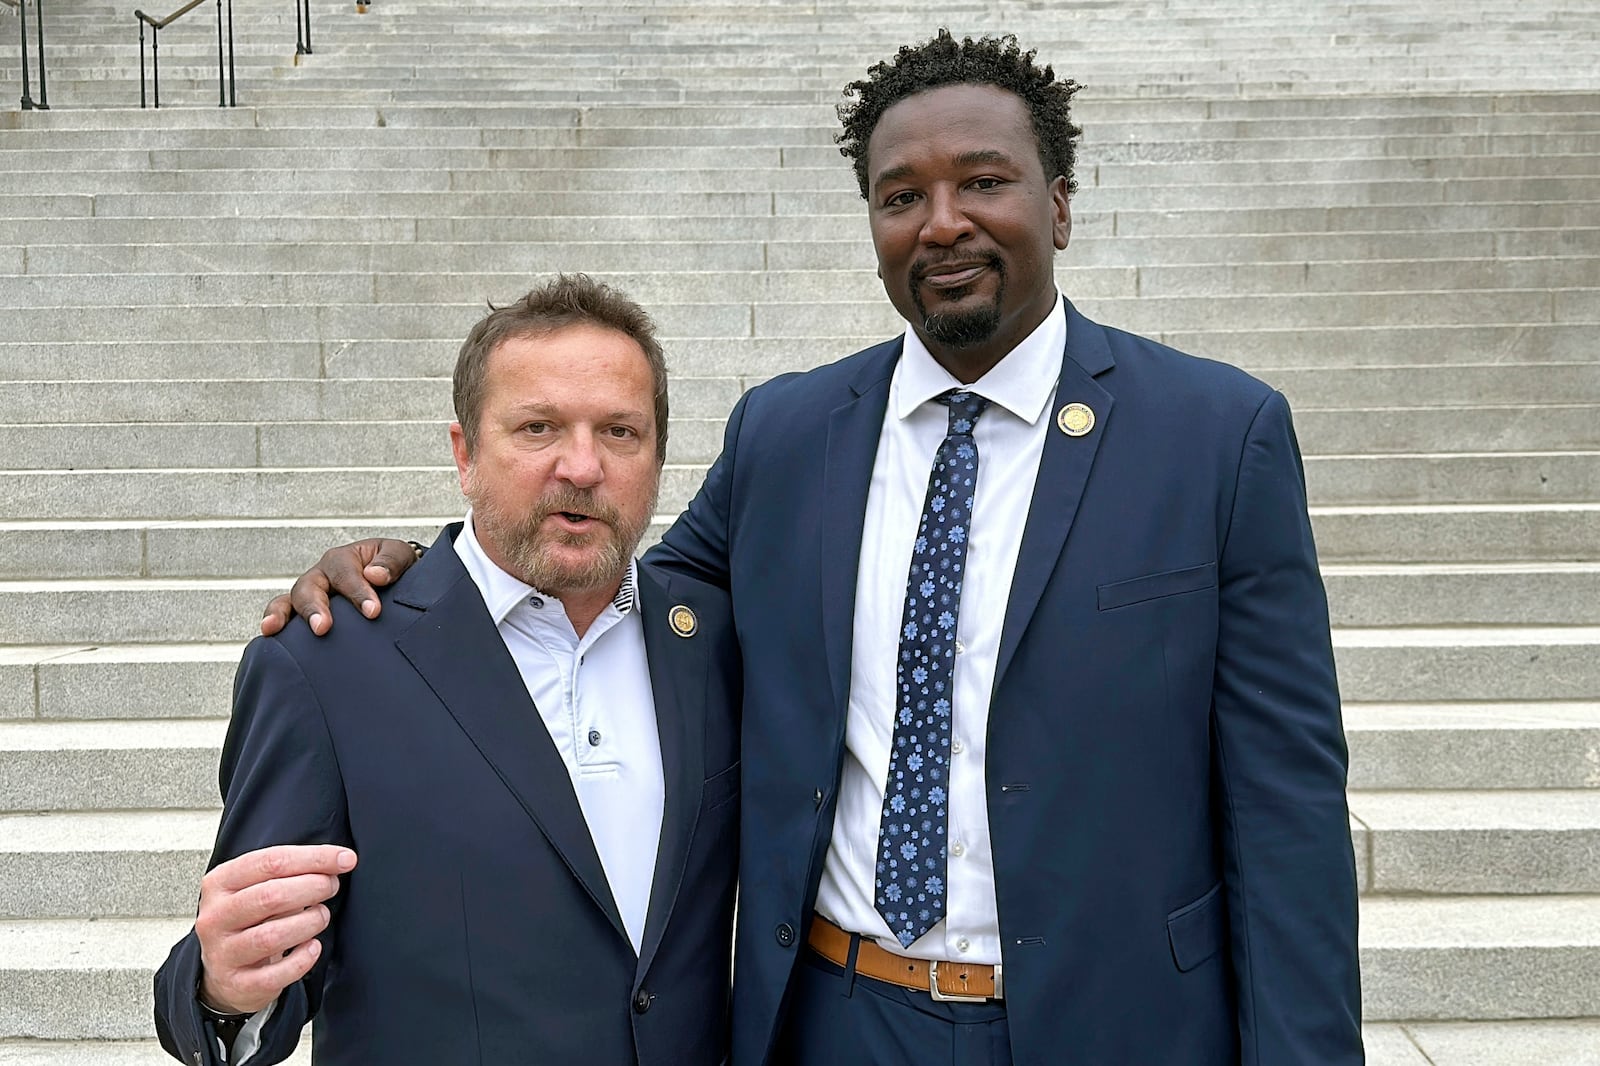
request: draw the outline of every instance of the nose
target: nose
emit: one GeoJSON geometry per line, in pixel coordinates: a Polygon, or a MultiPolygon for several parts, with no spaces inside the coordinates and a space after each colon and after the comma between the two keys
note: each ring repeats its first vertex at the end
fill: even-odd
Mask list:
{"type": "Polygon", "coordinates": [[[554,473],[556,477],[578,488],[590,488],[599,484],[604,477],[599,444],[592,432],[580,431],[571,434],[565,442],[554,473]]]}
{"type": "Polygon", "coordinates": [[[924,244],[939,246],[951,246],[974,235],[974,226],[961,209],[954,189],[936,188],[929,193],[927,201],[927,212],[920,236],[924,244]]]}

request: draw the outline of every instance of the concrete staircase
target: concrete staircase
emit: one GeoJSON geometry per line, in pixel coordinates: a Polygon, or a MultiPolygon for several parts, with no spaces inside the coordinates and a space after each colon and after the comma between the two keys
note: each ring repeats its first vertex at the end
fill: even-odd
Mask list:
{"type": "MultiPolygon", "coordinates": [[[[828,361],[895,331],[830,108],[844,82],[936,24],[902,2],[530,4],[499,0],[313,4],[315,54],[293,63],[293,6],[236,0],[240,109],[215,108],[215,28],[204,8],[163,34],[163,111],[136,111],[137,38],[127,10],[46,1],[52,111],[0,117],[0,1064],[150,1064],[149,973],[187,924],[216,819],[215,771],[234,665],[266,599],[329,544],[379,531],[423,539],[463,509],[447,459],[448,377],[457,344],[488,299],[507,300],[553,269],[582,269],[621,283],[658,313],[672,361],[675,422],[658,531],[685,503],[719,446],[721,421],[741,390],[775,373],[828,361]]],[[[1306,5],[1296,0],[1150,0],[1103,6],[961,2],[940,14],[957,31],[1012,30],[1090,88],[1078,99],[1085,128],[1073,245],[1057,262],[1060,287],[1090,315],[1250,369],[1283,388],[1295,405],[1330,596],[1352,754],[1352,822],[1363,883],[1363,951],[1370,1060],[1379,1066],[1593,1066],[1600,1061],[1600,70],[1600,7],[1547,0],[1306,5]]],[[[0,72],[16,84],[14,44],[0,72]]]]}

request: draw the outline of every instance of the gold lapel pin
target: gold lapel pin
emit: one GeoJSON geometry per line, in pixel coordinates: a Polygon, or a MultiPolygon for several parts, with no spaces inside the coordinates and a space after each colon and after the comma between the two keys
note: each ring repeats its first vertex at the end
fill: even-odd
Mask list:
{"type": "Polygon", "coordinates": [[[1089,433],[1095,425],[1095,415],[1091,408],[1081,402],[1074,402],[1066,405],[1058,412],[1057,423],[1061,431],[1070,437],[1081,437],[1089,433]]]}
{"type": "Polygon", "coordinates": [[[695,613],[686,605],[676,605],[669,612],[669,625],[676,635],[686,638],[693,636],[698,628],[698,621],[695,613]]]}

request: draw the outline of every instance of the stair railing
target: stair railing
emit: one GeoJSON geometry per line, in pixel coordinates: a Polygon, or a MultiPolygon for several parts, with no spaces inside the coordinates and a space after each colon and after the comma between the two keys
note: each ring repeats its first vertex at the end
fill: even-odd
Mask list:
{"type": "Polygon", "coordinates": [[[43,0],[34,0],[35,6],[37,41],[39,98],[37,102],[32,99],[30,81],[30,59],[28,39],[27,0],[0,0],[18,10],[20,29],[22,90],[20,104],[21,110],[49,110],[45,64],[43,0]]]}
{"type": "Polygon", "coordinates": [[[297,56],[313,54],[311,39],[311,19],[310,0],[295,0],[296,8],[296,25],[297,31],[296,52],[297,56]]]}
{"type": "MultiPolygon", "coordinates": [[[[140,52],[140,108],[147,108],[145,50],[146,26],[150,27],[153,107],[160,109],[159,72],[159,31],[203,4],[207,0],[191,0],[186,4],[164,18],[155,18],[140,10],[134,12],[139,28],[140,52]]],[[[219,107],[237,106],[232,0],[216,0],[217,18],[219,107]],[[223,31],[226,23],[226,39],[223,31]]]]}

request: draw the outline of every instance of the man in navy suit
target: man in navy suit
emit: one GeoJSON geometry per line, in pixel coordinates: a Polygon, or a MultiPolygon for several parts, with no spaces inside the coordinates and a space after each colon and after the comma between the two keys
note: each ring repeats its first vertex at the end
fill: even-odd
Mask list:
{"type": "MultiPolygon", "coordinates": [[[[1347,766],[1325,600],[1314,551],[1299,455],[1284,397],[1246,374],[1086,320],[1054,287],[1052,257],[1068,245],[1076,136],[1068,111],[1075,90],[1008,39],[957,42],[944,32],[881,63],[848,89],[840,147],[856,168],[886,293],[909,327],[904,335],[809,373],[785,376],[749,391],[729,418],[723,451],[687,511],[647,559],[730,589],[745,672],[743,817],[733,1045],[734,1063],[1142,1066],[1349,1066],[1362,1062],[1355,878],[1344,790],[1347,766]]],[[[328,582],[359,602],[373,595],[364,581],[404,567],[392,542],[335,550],[296,587],[295,609],[325,613],[328,582]]],[[[268,628],[289,612],[281,598],[269,608],[268,628]]]]}
{"type": "Polygon", "coordinates": [[[562,277],[481,321],[461,349],[451,441],[470,510],[387,595],[381,619],[371,626],[347,624],[323,642],[301,624],[250,645],[240,668],[221,772],[226,804],[194,931],[178,944],[156,978],[157,1026],[164,1048],[187,1063],[271,1064],[288,1057],[311,1019],[318,1064],[568,1064],[718,1066],[727,1055],[731,931],[738,805],[738,658],[725,591],[632,561],[654,509],[668,423],[664,358],[647,316],[628,298],[581,276],[562,277]]]}

